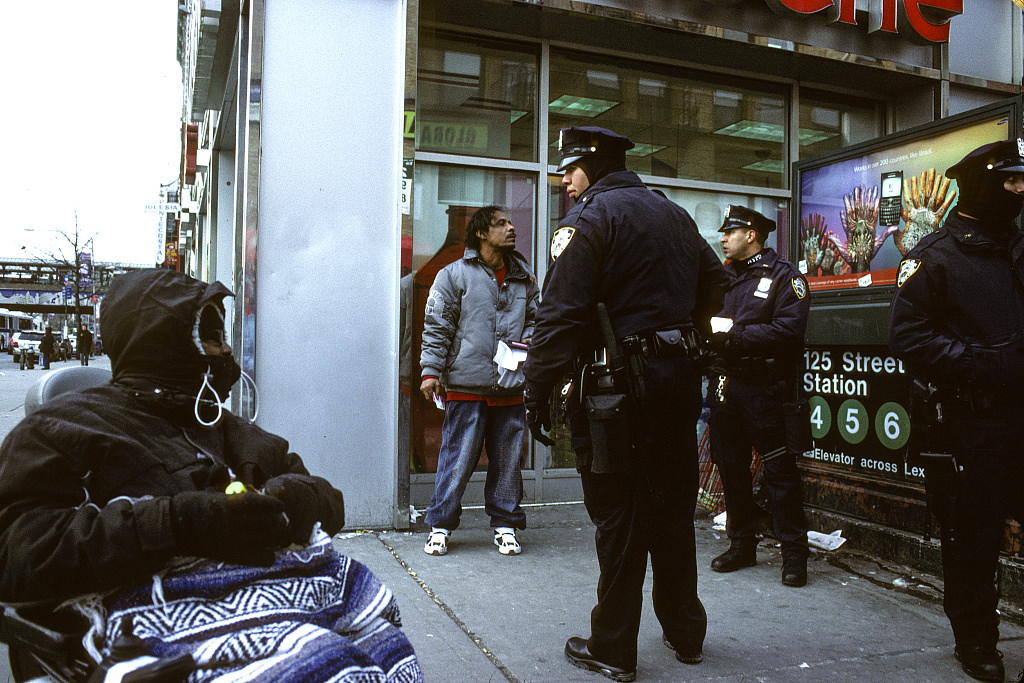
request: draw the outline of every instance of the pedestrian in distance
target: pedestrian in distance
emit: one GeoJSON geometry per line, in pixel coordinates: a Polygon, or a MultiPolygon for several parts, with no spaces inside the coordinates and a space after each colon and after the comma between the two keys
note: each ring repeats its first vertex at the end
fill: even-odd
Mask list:
{"type": "Polygon", "coordinates": [[[57,351],[57,343],[50,326],[47,326],[39,345],[41,357],[41,369],[47,370],[50,369],[50,363],[57,351]]]}
{"type": "Polygon", "coordinates": [[[553,235],[550,267],[525,368],[528,425],[537,441],[550,444],[552,393],[569,397],[566,409],[587,512],[595,525],[600,575],[589,637],[570,636],[563,649],[570,663],[617,681],[634,681],[647,556],[652,558],[654,607],[666,643],[681,663],[700,663],[708,616],[698,595],[693,518],[698,487],[696,425],[702,406],[697,358],[700,335],[720,307],[727,277],[721,264],[684,209],[649,190],[625,164],[625,152],[634,146],[628,138],[600,127],[562,128],[559,147],[563,187],[575,202],[553,235]]]}
{"type": "Polygon", "coordinates": [[[77,339],[78,349],[77,349],[81,365],[89,366],[89,359],[91,355],[93,347],[93,336],[91,332],[83,322],[80,327],[77,339]]]}
{"type": "Polygon", "coordinates": [[[719,359],[709,377],[708,396],[711,455],[722,479],[730,548],[713,560],[710,567],[717,572],[729,572],[756,565],[758,507],[754,499],[751,477],[751,448],[760,453],[764,466],[764,481],[774,533],[781,545],[783,560],[781,581],[786,586],[803,587],[807,581],[807,523],[803,507],[802,485],[796,459],[803,447],[794,447],[786,436],[794,431],[792,422],[810,419],[798,412],[799,374],[810,302],[807,282],[792,263],[783,259],[765,243],[776,222],[749,208],[729,205],[720,229],[722,246],[731,282],[709,344],[719,359]],[[792,410],[791,429],[787,430],[787,410],[792,410]]]}
{"type": "Polygon", "coordinates": [[[953,630],[956,656],[965,672],[981,681],[1003,681],[1005,673],[998,642],[998,561],[1006,518],[1024,522],[1024,398],[1024,237],[1016,221],[1024,204],[1024,140],[1019,138],[980,146],[947,170],[946,176],[956,180],[959,194],[956,205],[938,230],[923,237],[899,264],[896,289],[890,307],[889,346],[915,377],[908,459],[925,467],[929,507],[940,523],[944,589],[943,607],[953,630]]]}
{"type": "Polygon", "coordinates": [[[521,504],[523,489],[520,460],[526,432],[522,377],[503,379],[495,358],[500,342],[507,345],[528,343],[533,332],[540,287],[525,258],[515,250],[515,229],[504,210],[494,205],[477,209],[466,226],[464,257],[442,268],[431,286],[425,309],[421,356],[421,394],[445,410],[435,488],[424,517],[431,530],[424,548],[428,555],[446,555],[450,533],[459,526],[465,489],[485,447],[488,461],[484,492],[486,512],[490,518],[494,542],[502,555],[518,555],[522,549],[515,530],[525,528],[526,516],[521,504]]]}

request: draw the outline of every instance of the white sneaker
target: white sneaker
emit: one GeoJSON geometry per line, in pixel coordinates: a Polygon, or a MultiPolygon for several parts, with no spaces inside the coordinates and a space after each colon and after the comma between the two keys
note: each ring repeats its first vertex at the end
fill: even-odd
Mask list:
{"type": "Polygon", "coordinates": [[[523,551],[517,539],[515,529],[508,527],[498,527],[494,529],[494,542],[498,547],[499,552],[504,555],[518,555],[523,551]]]}
{"type": "Polygon", "coordinates": [[[427,542],[424,547],[424,552],[430,555],[441,556],[447,554],[447,542],[450,532],[448,529],[433,527],[429,535],[427,542]]]}

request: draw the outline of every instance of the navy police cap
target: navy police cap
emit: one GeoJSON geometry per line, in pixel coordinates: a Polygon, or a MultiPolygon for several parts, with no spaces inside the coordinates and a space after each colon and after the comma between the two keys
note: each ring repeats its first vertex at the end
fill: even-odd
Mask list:
{"type": "Polygon", "coordinates": [[[718,232],[724,232],[730,229],[736,228],[753,229],[758,232],[766,235],[776,229],[776,223],[754,210],[741,206],[729,205],[725,211],[723,223],[718,232]]]}
{"type": "Polygon", "coordinates": [[[974,171],[987,170],[1010,173],[1024,173],[1024,139],[1016,138],[987,144],[975,149],[954,165],[949,168],[946,173],[947,177],[955,179],[962,178],[974,171]]]}
{"type": "Polygon", "coordinates": [[[594,155],[612,157],[624,157],[626,151],[634,147],[634,142],[605,128],[587,126],[562,128],[559,137],[559,145],[560,163],[556,170],[560,172],[586,155],[594,155]]]}

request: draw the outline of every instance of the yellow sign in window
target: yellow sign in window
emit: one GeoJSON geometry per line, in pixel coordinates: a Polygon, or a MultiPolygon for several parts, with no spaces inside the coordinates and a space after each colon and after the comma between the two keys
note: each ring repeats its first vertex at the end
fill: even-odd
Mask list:
{"type": "Polygon", "coordinates": [[[416,133],[418,149],[459,153],[483,154],[487,152],[488,144],[488,127],[484,124],[437,122],[438,123],[421,120],[417,120],[417,128],[416,133]]]}

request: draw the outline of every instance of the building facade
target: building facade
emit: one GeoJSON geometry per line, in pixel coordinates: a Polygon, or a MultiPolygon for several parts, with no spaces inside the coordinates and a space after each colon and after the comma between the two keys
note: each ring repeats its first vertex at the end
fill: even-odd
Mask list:
{"type": "MultiPolygon", "coordinates": [[[[193,175],[183,162],[181,208],[189,239],[179,257],[197,277],[225,281],[235,290],[232,343],[262,391],[259,423],[286,436],[309,464],[346,492],[351,526],[407,527],[409,505],[424,506],[432,488],[442,413],[419,396],[419,343],[424,299],[437,270],[461,255],[465,223],[475,208],[502,204],[517,228],[517,245],[542,280],[549,264],[549,236],[569,207],[556,175],[558,130],[565,125],[599,125],[629,136],[636,144],[627,162],[646,182],[686,208],[714,248],[725,206],[744,203],[788,227],[794,199],[793,164],[1020,95],[1024,73],[1024,20],[1013,0],[964,3],[933,0],[652,0],[642,3],[606,0],[381,0],[351,3],[313,0],[182,0],[179,15],[179,57],[184,75],[183,124],[196,127],[193,175]]],[[[525,443],[522,468],[529,502],[576,500],[582,496],[571,453],[562,439],[551,449],[525,443]]],[[[773,245],[786,257],[799,260],[784,230],[773,245]]],[[[482,500],[482,478],[467,492],[467,502],[482,500]]]]}

